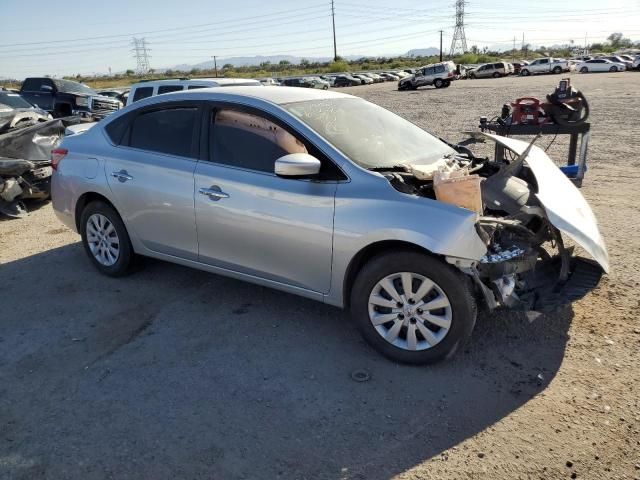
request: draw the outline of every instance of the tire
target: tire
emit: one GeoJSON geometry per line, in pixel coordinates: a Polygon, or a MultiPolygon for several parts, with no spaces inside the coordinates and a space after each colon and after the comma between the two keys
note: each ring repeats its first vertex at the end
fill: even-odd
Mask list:
{"type": "Polygon", "coordinates": [[[617,72],[618,70],[619,69],[615,66],[611,66],[613,67],[610,67],[609,71],[612,72],[617,72]]]}
{"type": "Polygon", "coordinates": [[[496,72],[493,74],[493,78],[499,78],[501,76],[500,73],[496,72]]]}
{"type": "Polygon", "coordinates": [[[561,74],[562,72],[562,68],[558,66],[556,67],[554,67],[552,71],[555,74],[561,74]]]}
{"type": "Polygon", "coordinates": [[[587,67],[583,67],[580,69],[580,73],[588,73],[588,69],[587,67]]]}
{"type": "Polygon", "coordinates": [[[80,224],[80,231],[85,251],[96,268],[102,273],[108,276],[115,277],[123,276],[130,272],[134,262],[134,254],[126,228],[119,215],[112,207],[100,201],[88,203],[82,212],[80,224]],[[103,237],[106,242],[102,245],[93,239],[99,238],[100,233],[110,232],[103,237]],[[111,252],[115,249],[117,254],[108,254],[107,249],[111,252]],[[115,256],[115,261],[110,262],[115,256]]]}
{"type": "Polygon", "coordinates": [[[438,88],[442,88],[444,84],[443,80],[438,78],[434,82],[434,87],[440,89],[438,88]]]}
{"type": "Polygon", "coordinates": [[[473,73],[469,75],[470,80],[471,79],[475,79],[477,78],[475,74],[474,75],[473,73]]]}
{"type": "Polygon", "coordinates": [[[324,85],[323,88],[323,90],[328,90],[329,87],[326,85],[324,85]]]}
{"type": "Polygon", "coordinates": [[[444,83],[444,88],[448,88],[451,84],[451,81],[447,80],[444,83]]]}
{"type": "Polygon", "coordinates": [[[524,76],[529,76],[530,74],[529,70],[525,69],[521,70],[521,75],[524,76]]]}
{"type": "Polygon", "coordinates": [[[464,275],[442,261],[424,254],[406,251],[383,254],[372,258],[360,271],[353,285],[351,296],[351,314],[364,339],[381,354],[394,361],[411,364],[429,364],[451,357],[469,338],[474,328],[476,316],[476,305],[469,280],[464,275]],[[422,299],[413,299],[414,303],[394,303],[393,296],[405,301],[401,278],[395,276],[411,274],[413,294],[418,294],[425,279],[434,283],[431,289],[424,293],[422,299]],[[392,278],[394,293],[390,295],[380,284],[392,278]],[[370,317],[376,315],[391,319],[387,323],[375,325],[370,317]],[[423,305],[431,303],[435,306],[430,309],[431,315],[421,310],[418,305],[424,299],[423,305]],[[371,299],[377,302],[386,303],[394,307],[372,305],[371,299]],[[387,340],[383,335],[395,337],[394,344],[387,340]],[[419,315],[429,315],[431,320],[422,319],[419,315]],[[436,301],[447,306],[437,308],[436,301]],[[437,321],[440,326],[430,322],[437,321]]]}

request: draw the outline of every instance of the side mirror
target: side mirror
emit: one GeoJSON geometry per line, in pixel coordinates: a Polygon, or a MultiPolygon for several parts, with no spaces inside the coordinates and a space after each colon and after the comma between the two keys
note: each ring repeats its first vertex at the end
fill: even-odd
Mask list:
{"type": "Polygon", "coordinates": [[[321,163],[317,158],[305,153],[296,153],[283,156],[277,159],[275,163],[275,174],[282,177],[293,178],[303,178],[315,176],[320,172],[321,163]]]}
{"type": "Polygon", "coordinates": [[[52,87],[49,85],[41,85],[40,90],[43,91],[51,93],[53,91],[53,87],[52,87]]]}

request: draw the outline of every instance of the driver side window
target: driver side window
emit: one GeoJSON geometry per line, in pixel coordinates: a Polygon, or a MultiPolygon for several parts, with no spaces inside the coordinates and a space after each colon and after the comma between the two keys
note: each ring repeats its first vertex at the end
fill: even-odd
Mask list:
{"type": "Polygon", "coordinates": [[[297,153],[308,153],[304,144],[285,129],[265,118],[244,112],[230,109],[220,109],[212,113],[212,124],[209,130],[209,159],[216,163],[268,173],[273,173],[276,159],[288,154],[297,153]]]}

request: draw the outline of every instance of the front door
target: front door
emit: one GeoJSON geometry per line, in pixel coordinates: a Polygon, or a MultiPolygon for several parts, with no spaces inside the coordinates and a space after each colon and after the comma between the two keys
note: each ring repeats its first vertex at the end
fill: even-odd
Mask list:
{"type": "Polygon", "coordinates": [[[152,251],[197,261],[197,241],[194,206],[194,173],[197,163],[197,148],[199,133],[199,108],[191,104],[142,110],[132,121],[128,136],[117,155],[106,159],[105,167],[109,185],[113,193],[112,198],[126,225],[146,247],[152,251]]]}
{"type": "Polygon", "coordinates": [[[331,271],[334,205],[337,182],[280,178],[273,173],[275,160],[289,153],[307,152],[306,145],[280,125],[262,116],[259,112],[223,108],[212,110],[207,124],[208,150],[207,160],[199,162],[195,174],[195,203],[199,250],[199,260],[204,263],[323,294],[329,291],[331,271]]]}

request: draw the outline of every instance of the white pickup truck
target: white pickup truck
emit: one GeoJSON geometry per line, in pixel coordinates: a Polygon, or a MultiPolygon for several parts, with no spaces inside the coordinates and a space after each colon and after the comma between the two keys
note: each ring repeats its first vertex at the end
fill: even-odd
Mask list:
{"type": "Polygon", "coordinates": [[[570,66],[568,60],[556,58],[548,57],[546,58],[540,58],[533,61],[528,65],[523,65],[519,75],[526,76],[533,74],[550,73],[559,74],[570,71],[570,66]]]}

